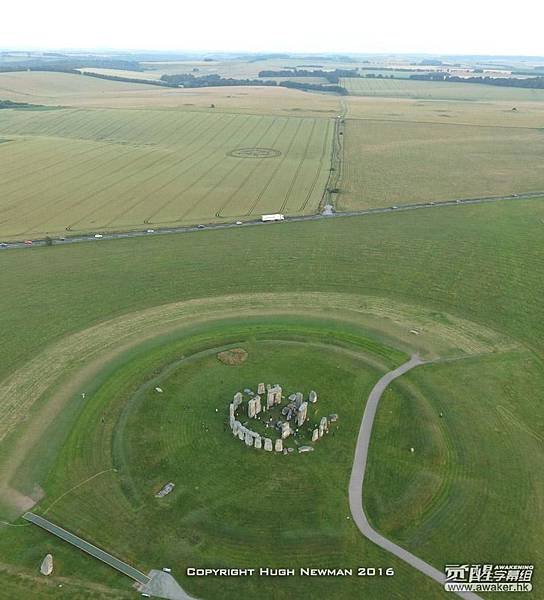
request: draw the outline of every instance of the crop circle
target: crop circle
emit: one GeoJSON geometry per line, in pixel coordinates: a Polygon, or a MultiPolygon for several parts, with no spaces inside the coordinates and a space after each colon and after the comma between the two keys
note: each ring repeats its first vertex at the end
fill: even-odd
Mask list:
{"type": "Polygon", "coordinates": [[[228,156],[239,158],[271,158],[280,156],[282,153],[278,150],[270,148],[254,147],[248,148],[239,148],[232,150],[227,153],[228,156]]]}

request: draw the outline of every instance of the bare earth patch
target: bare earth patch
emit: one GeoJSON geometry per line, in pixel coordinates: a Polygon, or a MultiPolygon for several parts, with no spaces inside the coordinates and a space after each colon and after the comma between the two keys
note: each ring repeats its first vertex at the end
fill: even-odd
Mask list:
{"type": "Polygon", "coordinates": [[[224,363],[224,364],[233,366],[241,364],[247,360],[248,354],[244,349],[240,348],[234,348],[218,353],[217,356],[220,362],[224,363]]]}

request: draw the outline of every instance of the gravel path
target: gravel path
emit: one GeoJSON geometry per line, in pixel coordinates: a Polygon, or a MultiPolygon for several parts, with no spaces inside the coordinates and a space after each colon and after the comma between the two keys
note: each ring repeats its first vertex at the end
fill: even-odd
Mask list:
{"type": "MultiPolygon", "coordinates": [[[[376,384],[369,395],[359,431],[349,486],[349,501],[351,513],[354,521],[361,532],[364,536],[385,550],[393,554],[421,572],[435,580],[443,586],[445,581],[445,574],[398,545],[387,539],[372,528],[363,510],[363,485],[370,439],[374,420],[379,401],[384,391],[391,382],[413,368],[425,363],[417,355],[413,355],[410,360],[399,367],[385,374],[376,384]]],[[[457,595],[468,600],[481,600],[479,596],[473,593],[458,593],[457,595]]]]}

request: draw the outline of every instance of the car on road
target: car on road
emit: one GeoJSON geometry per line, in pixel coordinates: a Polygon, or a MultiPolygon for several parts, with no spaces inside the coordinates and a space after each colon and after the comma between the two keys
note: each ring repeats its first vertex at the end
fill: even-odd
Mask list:
{"type": "Polygon", "coordinates": [[[31,240],[25,240],[24,243],[25,245],[29,246],[33,245],[33,241],[31,240]]]}
{"type": "Polygon", "coordinates": [[[236,224],[237,225],[241,225],[242,223],[242,221],[236,221],[235,225],[236,224]]]}
{"type": "Polygon", "coordinates": [[[201,224],[197,225],[198,230],[199,229],[202,229],[206,227],[204,226],[206,225],[201,224]]]}
{"type": "Polygon", "coordinates": [[[9,245],[6,243],[0,243],[0,248],[5,248],[9,245]]]}
{"type": "Polygon", "coordinates": [[[96,234],[95,233],[94,238],[99,239],[103,237],[103,235],[101,234],[96,234]]]}
{"type": "Polygon", "coordinates": [[[398,209],[398,206],[394,205],[390,207],[392,208],[390,209],[398,209]]]}
{"type": "Polygon", "coordinates": [[[156,231],[153,229],[148,229],[147,228],[146,233],[153,233],[156,231]]]}

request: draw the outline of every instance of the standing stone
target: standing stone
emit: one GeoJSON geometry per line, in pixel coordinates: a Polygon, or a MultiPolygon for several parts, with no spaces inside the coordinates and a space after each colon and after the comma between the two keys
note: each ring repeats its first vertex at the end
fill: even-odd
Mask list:
{"type": "Polygon", "coordinates": [[[309,401],[310,403],[314,403],[317,402],[317,394],[316,392],[312,390],[309,394],[309,401]]]}
{"type": "Polygon", "coordinates": [[[253,400],[255,404],[255,417],[259,414],[260,414],[262,410],[262,406],[261,399],[259,395],[256,395],[253,400]]]}
{"type": "Polygon", "coordinates": [[[232,417],[229,417],[229,425],[231,430],[233,430],[234,426],[234,424],[236,421],[235,417],[234,416],[230,416],[232,417]]]}
{"type": "Polygon", "coordinates": [[[312,435],[312,442],[314,442],[318,440],[319,438],[319,428],[317,428],[313,430],[312,435]]]}
{"type": "Polygon", "coordinates": [[[242,402],[243,398],[243,396],[241,392],[237,392],[234,396],[233,401],[233,403],[236,409],[242,402]]]}
{"type": "Polygon", "coordinates": [[[283,450],[283,440],[280,438],[275,440],[275,451],[278,452],[282,452],[283,450]]]}
{"type": "Polygon", "coordinates": [[[276,384],[273,388],[272,386],[268,392],[268,396],[272,396],[274,405],[275,404],[280,404],[282,400],[282,387],[276,384]]]}
{"type": "Polygon", "coordinates": [[[273,389],[269,389],[267,392],[267,398],[266,405],[267,409],[271,408],[275,403],[275,393],[271,390],[273,389]]]}
{"type": "Polygon", "coordinates": [[[47,576],[51,575],[53,571],[53,558],[51,554],[47,554],[44,558],[41,564],[40,571],[41,574],[47,576]]]}
{"type": "Polygon", "coordinates": [[[319,426],[319,437],[322,437],[324,433],[328,432],[328,425],[327,416],[326,418],[325,416],[321,418],[319,426]]]}
{"type": "Polygon", "coordinates": [[[241,441],[243,441],[245,437],[245,432],[243,426],[240,426],[237,433],[238,437],[241,441]]]}
{"type": "Polygon", "coordinates": [[[282,439],[288,438],[291,433],[291,429],[290,426],[288,422],[283,422],[281,428],[281,435],[282,439]]]}
{"type": "Polygon", "coordinates": [[[267,451],[272,451],[273,448],[272,441],[270,438],[265,438],[264,441],[264,450],[267,451]]]}
{"type": "Polygon", "coordinates": [[[303,395],[301,392],[297,392],[295,395],[295,405],[297,409],[300,407],[303,402],[303,395]]]}
{"type": "Polygon", "coordinates": [[[229,408],[229,415],[230,417],[234,417],[235,415],[235,408],[236,408],[234,404],[232,403],[230,403],[229,408]]]}
{"type": "Polygon", "coordinates": [[[241,425],[241,423],[237,420],[235,420],[232,426],[232,431],[233,435],[237,436],[241,425]]]}
{"type": "Polygon", "coordinates": [[[252,446],[254,441],[253,436],[252,436],[250,431],[246,431],[245,436],[245,444],[248,446],[252,446]]]}
{"type": "Polygon", "coordinates": [[[265,391],[265,384],[263,383],[259,383],[257,389],[257,394],[262,395],[264,395],[265,391]]]}
{"type": "Polygon", "coordinates": [[[297,420],[297,424],[299,427],[303,425],[306,420],[307,416],[307,410],[308,404],[307,402],[303,402],[298,409],[297,420]]]}
{"type": "Polygon", "coordinates": [[[248,417],[250,418],[254,418],[256,413],[255,412],[256,404],[254,399],[250,399],[248,403],[248,417]]]}
{"type": "Polygon", "coordinates": [[[258,437],[255,437],[254,443],[254,447],[257,449],[261,449],[262,447],[262,439],[259,435],[258,437]]]}

